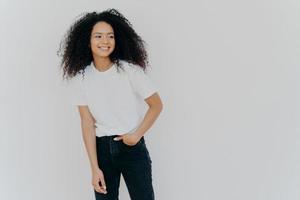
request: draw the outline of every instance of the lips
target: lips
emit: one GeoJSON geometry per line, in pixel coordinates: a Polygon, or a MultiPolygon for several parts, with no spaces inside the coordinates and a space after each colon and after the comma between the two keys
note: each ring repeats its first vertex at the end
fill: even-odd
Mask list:
{"type": "Polygon", "coordinates": [[[110,48],[111,47],[105,46],[101,47],[97,47],[101,50],[108,51],[110,48]]]}

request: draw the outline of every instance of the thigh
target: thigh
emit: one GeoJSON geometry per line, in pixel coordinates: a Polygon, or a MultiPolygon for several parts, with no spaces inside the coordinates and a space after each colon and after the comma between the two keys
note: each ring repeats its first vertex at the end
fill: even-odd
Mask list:
{"type": "Polygon", "coordinates": [[[152,183],[152,162],[147,148],[144,139],[136,145],[132,147],[125,144],[123,144],[124,148],[124,152],[122,156],[122,162],[120,162],[120,166],[121,172],[124,178],[124,180],[128,189],[131,200],[154,200],[154,193],[152,183]]]}
{"type": "Polygon", "coordinates": [[[107,193],[106,194],[100,193],[95,190],[94,191],[95,196],[96,200],[118,200],[119,190],[120,177],[121,173],[116,167],[113,161],[110,149],[112,148],[110,146],[111,144],[108,137],[104,137],[106,138],[98,138],[97,141],[97,156],[99,168],[103,171],[105,181],[107,189],[107,193]]]}

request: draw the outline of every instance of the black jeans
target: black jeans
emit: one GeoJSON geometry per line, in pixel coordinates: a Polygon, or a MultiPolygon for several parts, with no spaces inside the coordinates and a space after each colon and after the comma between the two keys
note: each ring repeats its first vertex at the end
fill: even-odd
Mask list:
{"type": "Polygon", "coordinates": [[[120,175],[122,174],[128,190],[131,200],[154,200],[154,192],[152,184],[152,168],[151,166],[152,162],[143,137],[140,140],[136,145],[132,146],[125,144],[122,140],[118,141],[115,141],[112,139],[118,135],[114,135],[112,136],[104,136],[100,137],[96,136],[96,142],[98,163],[99,167],[103,172],[107,190],[107,194],[100,193],[94,190],[96,200],[118,200],[119,191],[120,175]]]}

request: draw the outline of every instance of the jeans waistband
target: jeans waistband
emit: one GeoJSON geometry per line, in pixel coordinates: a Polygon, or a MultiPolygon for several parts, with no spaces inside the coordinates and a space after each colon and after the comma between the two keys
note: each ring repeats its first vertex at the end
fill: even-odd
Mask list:
{"type": "MultiPolygon", "coordinates": [[[[108,136],[100,136],[102,137],[96,136],[96,139],[101,140],[114,140],[112,139],[121,135],[110,135],[108,136]]],[[[142,142],[144,142],[144,136],[142,136],[140,140],[142,142]]]]}

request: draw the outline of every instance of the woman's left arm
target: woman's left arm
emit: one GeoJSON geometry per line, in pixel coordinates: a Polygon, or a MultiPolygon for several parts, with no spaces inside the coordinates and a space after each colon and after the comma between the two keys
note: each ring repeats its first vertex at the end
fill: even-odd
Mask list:
{"type": "Polygon", "coordinates": [[[123,140],[126,144],[131,145],[135,145],[143,136],[146,132],[153,124],[158,117],[161,111],[162,111],[163,105],[159,95],[156,91],[155,93],[145,99],[145,101],[148,105],[149,107],[142,121],[138,127],[134,132],[125,134],[117,137],[113,139],[117,141],[119,140],[123,140]]]}
{"type": "Polygon", "coordinates": [[[154,94],[145,99],[145,101],[148,105],[149,107],[145,115],[143,120],[139,126],[135,131],[133,134],[136,134],[139,138],[140,139],[153,124],[158,117],[163,108],[163,105],[159,95],[156,91],[154,94]]]}

